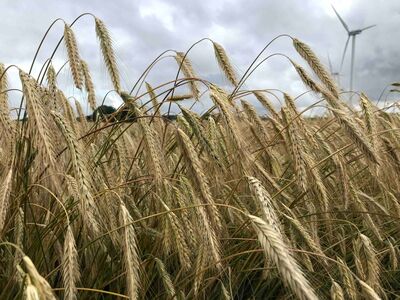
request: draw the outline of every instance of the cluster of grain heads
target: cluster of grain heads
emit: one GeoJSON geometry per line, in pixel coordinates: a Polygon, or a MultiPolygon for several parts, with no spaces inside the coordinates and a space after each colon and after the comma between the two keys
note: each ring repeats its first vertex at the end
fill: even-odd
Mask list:
{"type": "Polygon", "coordinates": [[[38,93],[37,82],[30,76],[26,73],[20,69],[19,74],[23,89],[23,92],[27,100],[27,110],[29,117],[28,125],[31,133],[34,134],[38,142],[39,151],[43,158],[43,162],[47,162],[54,167],[55,164],[55,157],[54,144],[52,136],[52,132],[50,129],[50,120],[52,120],[48,118],[48,112],[46,112],[46,108],[39,97],[38,93]]]}
{"type": "Polygon", "coordinates": [[[375,101],[360,93],[360,110],[351,109],[339,95],[339,90],[313,51],[301,41],[293,39],[294,47],[312,70],[304,68],[301,61],[290,60],[299,78],[328,109],[325,115],[308,117],[309,107],[300,112],[295,95],[275,93],[272,88],[245,91],[223,46],[213,42],[214,52],[223,74],[236,90],[232,93],[200,77],[184,52],[176,52],[175,59],[183,75],[178,83],[188,87],[190,94],[178,93],[173,78],[169,83],[152,85],[146,72],[131,93],[123,92],[109,33],[102,21],[96,19],[95,24],[104,62],[113,86],[125,103],[112,117],[86,119],[85,108],[95,109],[99,85],[94,83],[87,63],[80,57],[77,45],[78,32],[65,24],[64,40],[74,87],[85,89],[88,105],[69,93],[53,65],[58,57],[53,57],[44,64],[42,78],[19,71],[22,87],[21,120],[14,120],[10,113],[10,92],[4,65],[0,64],[0,276],[0,299],[24,298],[29,299],[90,299],[94,298],[167,299],[368,299],[390,298],[400,293],[398,275],[399,257],[400,177],[400,117],[395,111],[375,106],[375,101]],[[204,115],[189,109],[186,101],[199,105],[208,95],[214,104],[204,115]],[[164,117],[166,103],[179,109],[177,121],[164,117]],[[203,83],[204,93],[200,95],[199,81],[203,83]],[[257,108],[259,104],[266,110],[265,116],[257,108]]]}
{"type": "Polygon", "coordinates": [[[79,141],[70,125],[66,123],[62,115],[56,112],[52,112],[52,116],[59,127],[67,143],[71,158],[74,171],[74,178],[76,179],[80,204],[80,209],[82,216],[82,220],[85,225],[94,236],[99,233],[99,229],[98,210],[93,198],[92,191],[92,180],[87,165],[86,156],[80,141],[79,141]]]}

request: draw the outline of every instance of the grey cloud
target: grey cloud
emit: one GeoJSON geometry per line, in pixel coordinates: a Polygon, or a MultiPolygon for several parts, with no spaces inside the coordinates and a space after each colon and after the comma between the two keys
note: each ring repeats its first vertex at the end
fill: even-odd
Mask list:
{"type": "MultiPolygon", "coordinates": [[[[191,44],[204,37],[210,37],[223,45],[229,54],[236,69],[242,74],[265,44],[279,34],[286,33],[297,37],[309,44],[327,65],[327,52],[329,52],[335,71],[339,69],[340,60],[347,34],[331,10],[328,1],[311,0],[249,1],[240,0],[234,1],[225,0],[221,1],[152,0],[127,1],[80,1],[76,0],[65,2],[45,0],[36,2],[3,1],[0,5],[0,61],[6,64],[16,64],[28,68],[40,39],[51,22],[59,16],[70,22],[83,12],[90,12],[104,20],[113,37],[115,49],[126,89],[130,88],[140,75],[156,56],[166,49],[185,51],[191,44]]],[[[400,38],[398,27],[400,23],[400,3],[396,0],[375,1],[350,0],[351,8],[340,12],[352,29],[372,24],[379,25],[357,37],[356,69],[357,73],[355,88],[366,91],[372,98],[377,98],[381,91],[388,83],[399,80],[400,55],[398,49],[400,38]]],[[[296,96],[306,90],[288,62],[283,57],[274,57],[265,62],[246,82],[245,88],[279,88],[296,96]]],[[[89,17],[84,17],[76,25],[75,29],[82,57],[89,63],[96,86],[99,90],[99,101],[111,86],[107,78],[106,70],[102,62],[94,30],[94,21],[89,17]]],[[[203,42],[191,51],[189,55],[198,74],[208,80],[227,85],[217,66],[210,43],[203,42]]],[[[159,63],[150,74],[148,79],[154,86],[170,79],[176,74],[176,65],[173,59],[167,58],[159,63]]],[[[63,31],[61,22],[51,31],[39,56],[36,73],[52,51],[63,31]]],[[[263,56],[276,52],[281,52],[304,64],[293,48],[288,38],[282,38],[274,43],[263,56]]],[[[348,51],[341,79],[344,88],[348,88],[349,58],[348,51]]],[[[55,64],[60,67],[67,57],[62,46],[56,56],[55,64]]],[[[299,100],[299,106],[307,106],[316,99],[306,96],[299,100]]],[[[71,84],[70,74],[65,69],[60,76],[60,81],[71,84]]],[[[70,95],[79,97],[82,93],[71,88],[70,95]]],[[[117,97],[113,96],[108,101],[118,102],[117,97]]],[[[13,78],[12,85],[18,81],[13,78]]]]}

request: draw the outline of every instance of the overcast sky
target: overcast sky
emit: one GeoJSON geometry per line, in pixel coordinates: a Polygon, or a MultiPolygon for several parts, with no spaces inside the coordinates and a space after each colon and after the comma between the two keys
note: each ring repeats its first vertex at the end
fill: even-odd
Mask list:
{"type": "MultiPolygon", "coordinates": [[[[329,5],[333,4],[352,30],[374,24],[378,26],[357,35],[354,89],[365,91],[370,97],[376,99],[387,84],[400,80],[400,0],[394,0],[278,0],[252,0],[220,1],[210,0],[194,1],[182,0],[168,1],[164,0],[114,1],[15,1],[1,0],[0,5],[0,61],[7,65],[15,64],[28,71],[38,44],[51,22],[57,18],[62,18],[69,23],[82,13],[91,12],[105,22],[113,38],[115,50],[122,77],[123,87],[128,90],[144,70],[158,54],[167,49],[185,51],[195,42],[204,37],[208,37],[223,45],[238,73],[242,74],[265,44],[278,35],[285,33],[298,38],[310,45],[324,62],[328,66],[328,52],[335,72],[339,70],[341,57],[347,34],[329,5]]],[[[267,61],[247,80],[245,88],[254,89],[279,88],[295,96],[306,90],[288,61],[278,56],[267,61]]],[[[82,58],[88,62],[100,97],[111,88],[98,46],[92,17],[85,16],[74,27],[82,58]]],[[[230,87],[219,71],[210,42],[202,42],[191,51],[189,56],[198,75],[218,84],[230,87]]],[[[175,61],[166,57],[155,68],[147,79],[153,86],[174,78],[177,68],[175,61]]],[[[60,21],[51,31],[40,54],[34,69],[36,76],[46,58],[50,55],[63,32],[63,25],[60,21]]],[[[275,52],[282,52],[305,65],[294,51],[289,38],[281,38],[270,47],[265,56],[275,52]]],[[[340,79],[343,89],[349,88],[350,55],[348,51],[340,79]]],[[[66,61],[66,51],[62,46],[53,61],[57,69],[66,61]]],[[[61,72],[59,80],[61,85],[67,86],[72,84],[71,74],[68,70],[61,72]]],[[[298,103],[304,107],[316,100],[310,96],[305,96],[298,103]]],[[[12,87],[19,87],[14,70],[10,74],[12,87]]],[[[81,97],[82,93],[76,89],[67,91],[68,96],[81,97]]],[[[105,102],[117,105],[119,100],[112,94],[105,102]]],[[[204,100],[204,104],[196,109],[203,110],[208,102],[204,100]]]]}

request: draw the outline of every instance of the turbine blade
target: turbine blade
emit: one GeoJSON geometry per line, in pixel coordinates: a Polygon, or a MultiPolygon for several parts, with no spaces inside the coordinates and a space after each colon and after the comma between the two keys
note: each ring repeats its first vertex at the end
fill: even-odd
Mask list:
{"type": "Polygon", "coordinates": [[[340,73],[342,72],[342,68],[344,60],[348,45],[350,39],[350,35],[349,35],[345,45],[343,53],[341,62],[339,74],[340,73]]]}
{"type": "Polygon", "coordinates": [[[335,13],[342,24],[347,32],[349,32],[349,27],[347,25],[336,10],[332,4],[332,7],[335,13]]]}
{"type": "Polygon", "coordinates": [[[330,73],[333,74],[333,70],[330,58],[330,57],[328,52],[328,61],[330,73]]]}
{"type": "Polygon", "coordinates": [[[370,25],[372,26],[368,26],[360,30],[362,31],[372,28],[378,25],[370,25]]]}

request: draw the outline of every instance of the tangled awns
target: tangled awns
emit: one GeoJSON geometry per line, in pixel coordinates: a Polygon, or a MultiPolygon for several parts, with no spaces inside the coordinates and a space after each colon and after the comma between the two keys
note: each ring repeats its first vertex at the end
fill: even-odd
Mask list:
{"type": "Polygon", "coordinates": [[[299,79],[318,101],[301,111],[294,96],[275,90],[247,90],[242,86],[250,72],[238,75],[222,45],[208,39],[201,41],[209,44],[227,83],[223,88],[197,75],[189,59],[190,52],[167,53],[175,62],[178,75],[166,84],[153,86],[145,79],[152,68],[156,68],[157,58],[137,81],[129,92],[123,89],[109,32],[101,19],[93,19],[104,63],[114,90],[123,104],[117,111],[102,111],[99,117],[86,118],[80,103],[88,103],[92,110],[97,109],[96,91],[88,65],[80,56],[75,35],[79,30],[65,23],[61,46],[66,48],[67,62],[66,69],[84,98],[73,107],[57,81],[58,71],[48,59],[38,77],[15,66],[0,65],[0,299],[362,299],[394,299],[400,292],[399,248],[400,236],[400,116],[386,107],[379,107],[363,93],[353,95],[359,102],[359,110],[348,104],[343,93],[307,44],[287,35],[280,37],[293,45],[297,60],[287,57],[299,79]],[[19,72],[22,98],[17,120],[10,112],[11,87],[6,83],[9,71],[16,68],[19,72]],[[182,104],[203,101],[212,100],[210,109],[200,114],[182,104]],[[304,113],[316,105],[325,106],[325,113],[313,118],[304,113]],[[177,119],[163,116],[172,104],[180,108],[177,119]],[[280,99],[283,105],[278,108],[271,99],[280,99]],[[254,103],[263,108],[263,113],[254,108],[254,103]],[[187,90],[187,94],[177,93],[178,88],[187,90]]]}

